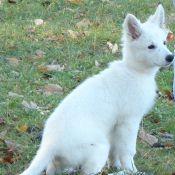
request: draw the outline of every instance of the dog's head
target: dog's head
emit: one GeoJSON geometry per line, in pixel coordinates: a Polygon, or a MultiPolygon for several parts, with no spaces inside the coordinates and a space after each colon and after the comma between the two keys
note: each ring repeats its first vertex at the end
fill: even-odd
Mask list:
{"type": "Polygon", "coordinates": [[[174,57],[171,52],[167,49],[166,42],[166,40],[168,32],[165,27],[164,24],[165,19],[164,14],[164,10],[162,6],[163,5],[159,5],[154,15],[150,16],[150,17],[145,23],[141,23],[136,17],[130,14],[127,15],[124,21],[123,28],[124,35],[123,38],[123,49],[124,59],[132,59],[129,61],[131,64],[135,64],[130,62],[138,62],[140,65],[148,67],[162,67],[170,65],[173,61],[174,57]]]}

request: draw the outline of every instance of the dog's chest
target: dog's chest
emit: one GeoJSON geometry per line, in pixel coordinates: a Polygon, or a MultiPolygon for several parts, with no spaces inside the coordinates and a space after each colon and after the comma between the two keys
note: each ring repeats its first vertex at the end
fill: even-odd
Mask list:
{"type": "Polygon", "coordinates": [[[154,79],[150,79],[149,77],[133,77],[131,78],[123,77],[122,81],[119,81],[118,84],[120,84],[119,88],[117,88],[118,94],[117,92],[118,99],[116,99],[116,105],[118,105],[118,110],[117,110],[120,114],[121,116],[121,113],[127,113],[126,116],[128,113],[130,114],[142,116],[148,113],[149,111],[153,106],[155,101],[156,95],[156,84],[154,79]]]}

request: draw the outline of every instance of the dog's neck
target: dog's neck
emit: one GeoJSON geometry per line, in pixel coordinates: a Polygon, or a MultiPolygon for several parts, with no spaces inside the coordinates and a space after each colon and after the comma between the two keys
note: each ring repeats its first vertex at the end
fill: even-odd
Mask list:
{"type": "Polygon", "coordinates": [[[123,57],[123,62],[127,67],[128,69],[134,72],[139,72],[140,75],[146,75],[151,77],[155,77],[157,72],[159,71],[160,67],[156,66],[158,67],[152,66],[153,67],[149,66],[145,66],[144,64],[144,68],[139,62],[135,62],[133,65],[133,60],[131,59],[125,59],[125,57],[123,57]]]}

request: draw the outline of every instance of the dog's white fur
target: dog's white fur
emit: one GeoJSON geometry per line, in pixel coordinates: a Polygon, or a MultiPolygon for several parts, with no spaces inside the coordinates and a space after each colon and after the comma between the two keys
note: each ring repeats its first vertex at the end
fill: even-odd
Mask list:
{"type": "Polygon", "coordinates": [[[156,97],[156,89],[155,76],[160,67],[169,65],[172,61],[173,57],[171,53],[167,48],[165,43],[167,35],[167,31],[164,26],[164,8],[159,4],[155,14],[150,17],[145,23],[141,23],[135,16],[128,14],[124,20],[123,29],[123,60],[112,62],[109,67],[97,75],[89,78],[80,85],[63,100],[47,120],[45,126],[41,145],[36,156],[28,169],[24,171],[21,175],[39,175],[46,167],[47,175],[53,175],[57,172],[60,173],[66,170],[73,170],[80,167],[85,174],[99,173],[109,158],[109,166],[118,167],[136,172],[137,170],[134,164],[133,157],[136,152],[136,139],[140,121],[144,115],[146,115],[153,105],[156,97]],[[169,60],[165,57],[170,56],[169,60]]]}

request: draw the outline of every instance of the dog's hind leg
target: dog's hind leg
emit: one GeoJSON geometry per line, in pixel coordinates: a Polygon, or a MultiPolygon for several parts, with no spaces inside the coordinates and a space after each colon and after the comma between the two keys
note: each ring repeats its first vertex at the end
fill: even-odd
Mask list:
{"type": "MultiPolygon", "coordinates": [[[[59,162],[58,162],[54,160],[55,161],[50,162],[50,163],[47,167],[46,174],[49,175],[54,175],[58,169],[60,169],[60,167],[59,162]]],[[[60,170],[58,173],[57,171],[58,174],[61,174],[60,170]]]]}
{"type": "Polygon", "coordinates": [[[101,171],[104,166],[105,166],[108,156],[110,147],[109,144],[99,144],[91,146],[92,147],[91,150],[90,154],[87,155],[87,160],[83,166],[82,165],[82,170],[84,174],[96,174],[101,171]]]}
{"type": "Polygon", "coordinates": [[[40,147],[40,148],[37,153],[37,154],[31,164],[28,169],[24,171],[21,175],[39,175],[49,164],[54,158],[54,154],[52,149],[50,149],[47,147],[40,147]]]}

